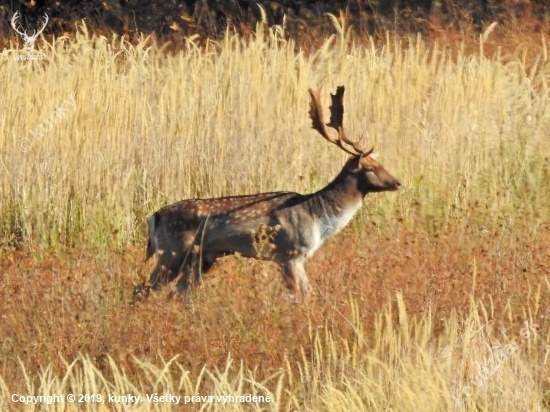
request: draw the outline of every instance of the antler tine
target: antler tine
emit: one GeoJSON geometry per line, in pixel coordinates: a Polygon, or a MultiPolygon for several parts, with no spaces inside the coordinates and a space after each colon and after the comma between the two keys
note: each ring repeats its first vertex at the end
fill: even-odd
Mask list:
{"type": "MultiPolygon", "coordinates": [[[[349,154],[356,156],[361,153],[355,153],[346,148],[342,143],[341,139],[336,140],[329,135],[323,116],[323,108],[321,103],[320,96],[322,89],[322,87],[316,92],[310,88],[308,91],[311,95],[310,108],[309,114],[312,121],[312,128],[316,130],[327,140],[332,143],[336,145],[349,154]]],[[[331,124],[332,122],[332,116],[331,118],[331,124]]]]}
{"type": "Polygon", "coordinates": [[[16,11],[13,16],[12,19],[11,24],[13,28],[18,34],[22,36],[26,36],[26,32],[23,32],[19,31],[16,25],[16,22],[20,15],[19,11],[16,11]]]}
{"type": "MultiPolygon", "coordinates": [[[[362,154],[362,157],[365,157],[373,153],[374,151],[374,145],[370,145],[372,146],[367,150],[364,150],[362,154]]],[[[362,141],[364,137],[364,133],[362,133],[360,139],[355,143],[357,144],[362,141]]]]}
{"type": "Polygon", "coordinates": [[[45,17],[45,21],[40,29],[36,30],[33,31],[33,35],[29,38],[36,40],[38,37],[42,32],[46,26],[49,20],[49,18],[47,14],[45,12],[44,19],[45,17]]]}
{"type": "Polygon", "coordinates": [[[343,124],[343,113],[344,115],[343,98],[345,87],[343,86],[338,86],[335,94],[331,94],[331,98],[332,104],[329,108],[331,113],[330,123],[326,125],[333,128],[338,131],[339,140],[341,140],[345,143],[353,147],[356,153],[356,155],[367,156],[373,152],[374,148],[367,150],[359,146],[359,141],[355,142],[349,140],[345,134],[343,124]]]}
{"type": "Polygon", "coordinates": [[[37,34],[39,34],[43,31],[47,24],[49,20],[49,18],[46,12],[44,16],[45,20],[44,23],[42,27],[38,32],[37,34]]]}

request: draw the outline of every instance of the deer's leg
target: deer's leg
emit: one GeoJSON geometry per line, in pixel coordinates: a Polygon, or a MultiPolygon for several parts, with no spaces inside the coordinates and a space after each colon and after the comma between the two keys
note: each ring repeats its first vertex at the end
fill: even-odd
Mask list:
{"type": "Polygon", "coordinates": [[[183,273],[183,277],[187,276],[186,271],[188,265],[192,258],[193,244],[195,237],[195,232],[190,230],[184,232],[177,237],[162,238],[158,253],[158,261],[157,265],[151,274],[150,281],[153,288],[157,289],[162,285],[166,284],[174,280],[183,273]]]}
{"type": "Polygon", "coordinates": [[[154,289],[156,289],[160,288],[160,284],[161,284],[160,280],[161,276],[161,265],[159,260],[157,260],[157,262],[153,270],[150,275],[149,282],[150,286],[154,289]]]}
{"type": "Polygon", "coordinates": [[[185,257],[184,253],[171,252],[167,250],[159,253],[157,263],[150,276],[150,284],[153,289],[158,289],[160,286],[168,283],[176,278],[180,272],[181,266],[185,257]]]}
{"type": "Polygon", "coordinates": [[[307,274],[304,267],[304,259],[299,258],[297,259],[293,259],[286,263],[283,268],[283,277],[289,288],[293,290],[296,293],[302,292],[301,293],[303,297],[307,297],[311,291],[311,287],[307,278],[307,274]]]}
{"type": "Polygon", "coordinates": [[[216,256],[212,255],[201,256],[200,251],[197,247],[197,249],[193,251],[189,264],[184,265],[184,272],[182,276],[178,281],[177,287],[179,293],[186,291],[189,285],[190,277],[191,273],[193,273],[194,284],[198,284],[200,282],[202,274],[206,274],[210,269],[216,260],[216,256]]]}
{"type": "Polygon", "coordinates": [[[193,266],[191,262],[184,262],[183,266],[181,268],[181,273],[180,277],[179,277],[176,285],[178,293],[182,293],[186,291],[187,290],[189,286],[189,282],[190,274],[192,271],[192,266],[193,266]]]}

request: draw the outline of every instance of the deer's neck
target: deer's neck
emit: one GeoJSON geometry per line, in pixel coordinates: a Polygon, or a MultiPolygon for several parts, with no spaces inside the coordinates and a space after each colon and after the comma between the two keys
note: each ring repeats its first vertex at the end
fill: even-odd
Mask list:
{"type": "Polygon", "coordinates": [[[316,216],[321,225],[321,235],[324,240],[337,232],[349,223],[349,222],[362,206],[365,194],[359,188],[359,183],[356,176],[344,169],[331,183],[321,190],[311,195],[309,200],[312,214],[316,216]]]}

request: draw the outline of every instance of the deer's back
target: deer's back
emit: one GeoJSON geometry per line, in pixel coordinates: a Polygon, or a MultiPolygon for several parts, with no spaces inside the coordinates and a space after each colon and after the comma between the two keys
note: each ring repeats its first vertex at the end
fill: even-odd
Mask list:
{"type": "Polygon", "coordinates": [[[226,225],[241,224],[255,217],[268,215],[272,211],[286,202],[291,198],[301,196],[297,193],[289,192],[272,192],[252,195],[236,196],[232,196],[208,199],[189,199],[180,201],[164,207],[157,212],[162,221],[171,223],[171,227],[175,230],[186,230],[205,222],[214,223],[222,223],[226,225]]]}
{"type": "Polygon", "coordinates": [[[209,199],[194,199],[184,200],[167,206],[157,211],[157,230],[156,236],[160,243],[158,247],[172,249],[172,245],[180,245],[182,239],[185,247],[195,244],[200,244],[205,254],[220,255],[239,253],[248,256],[280,261],[284,261],[289,254],[296,253],[318,242],[311,215],[306,212],[308,195],[305,196],[294,192],[272,192],[253,195],[237,196],[209,199]]]}

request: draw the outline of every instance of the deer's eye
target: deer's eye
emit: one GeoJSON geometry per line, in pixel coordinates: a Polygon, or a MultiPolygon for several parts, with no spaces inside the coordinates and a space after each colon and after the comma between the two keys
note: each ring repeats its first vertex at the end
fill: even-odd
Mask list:
{"type": "Polygon", "coordinates": [[[365,171],[368,172],[372,172],[375,170],[373,169],[375,168],[369,166],[365,167],[365,171]]]}

